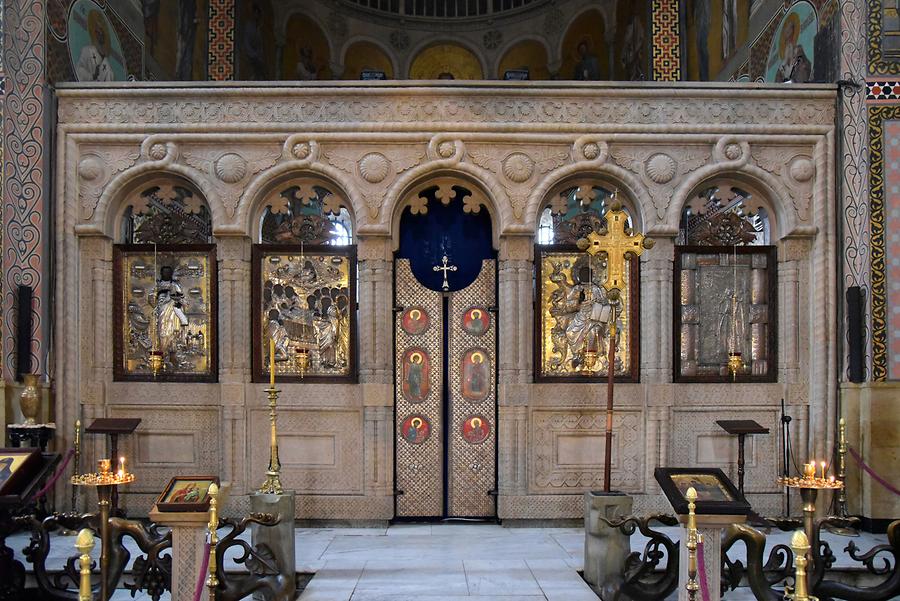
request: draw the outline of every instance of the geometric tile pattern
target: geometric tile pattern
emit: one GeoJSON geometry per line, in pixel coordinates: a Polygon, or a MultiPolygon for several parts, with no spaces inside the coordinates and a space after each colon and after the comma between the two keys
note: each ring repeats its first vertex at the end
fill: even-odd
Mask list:
{"type": "Polygon", "coordinates": [[[681,61],[679,23],[679,0],[653,0],[651,13],[652,17],[652,72],[654,81],[679,81],[681,77],[681,61]]]}
{"type": "Polygon", "coordinates": [[[900,101],[900,81],[895,80],[891,81],[885,80],[868,80],[866,83],[867,101],[900,101]]]}
{"type": "Polygon", "coordinates": [[[208,59],[208,79],[214,81],[228,81],[234,79],[235,73],[235,0],[210,0],[208,9],[209,27],[207,55],[208,59]]]}
{"type": "Polygon", "coordinates": [[[869,107],[870,194],[871,220],[872,317],[873,381],[883,381],[900,376],[900,359],[897,352],[890,353],[890,369],[888,346],[894,347],[887,338],[896,336],[900,328],[888,326],[888,306],[893,310],[900,310],[900,291],[896,287],[900,282],[900,267],[892,260],[889,265],[886,261],[887,256],[895,257],[898,251],[893,246],[894,254],[887,255],[889,240],[897,245],[896,230],[889,238],[886,234],[886,217],[891,214],[891,226],[895,231],[900,225],[892,186],[900,187],[894,166],[900,167],[900,147],[893,145],[891,141],[900,141],[900,106],[885,105],[869,107]],[[889,304],[888,285],[894,286],[892,297],[889,304]],[[889,194],[892,200],[885,201],[889,194]]]}

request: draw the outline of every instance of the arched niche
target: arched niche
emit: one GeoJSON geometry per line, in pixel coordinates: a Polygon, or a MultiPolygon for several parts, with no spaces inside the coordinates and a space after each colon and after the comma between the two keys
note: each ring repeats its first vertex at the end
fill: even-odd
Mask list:
{"type": "Polygon", "coordinates": [[[430,202],[439,202],[446,205],[453,201],[462,201],[465,213],[477,214],[482,211],[486,211],[490,217],[492,243],[494,250],[499,249],[499,237],[501,229],[501,216],[493,199],[483,184],[472,177],[452,171],[439,171],[418,179],[404,188],[399,197],[399,201],[394,204],[391,216],[392,248],[395,252],[400,246],[399,233],[401,217],[407,210],[414,215],[427,213],[430,202]]]}
{"type": "Polygon", "coordinates": [[[640,231],[640,222],[635,217],[634,202],[622,188],[607,180],[593,177],[584,177],[568,180],[556,185],[546,197],[541,205],[536,219],[535,240],[536,244],[576,244],[578,239],[586,237],[591,231],[598,231],[605,226],[604,217],[612,199],[619,201],[628,216],[628,227],[640,231]]]}
{"type": "Polygon", "coordinates": [[[280,179],[269,185],[252,213],[254,228],[252,233],[254,241],[269,244],[328,244],[338,246],[353,244],[355,227],[352,205],[343,191],[328,179],[319,176],[294,174],[280,179]]]}
{"type": "Polygon", "coordinates": [[[345,51],[343,61],[344,69],[342,78],[350,80],[358,80],[364,70],[373,70],[382,71],[388,79],[394,79],[396,71],[394,63],[391,57],[380,45],[368,40],[358,40],[350,44],[345,51]]]}
{"type": "Polygon", "coordinates": [[[288,18],[285,28],[285,38],[286,42],[283,52],[280,79],[305,81],[314,80],[330,80],[333,76],[331,69],[331,49],[328,39],[318,24],[308,16],[300,13],[294,13],[288,18]]]}
{"type": "Polygon", "coordinates": [[[604,15],[598,10],[589,10],[582,13],[571,23],[564,36],[561,47],[561,65],[559,73],[560,80],[610,80],[609,54],[606,46],[613,41],[606,39],[607,25],[604,15]]]}
{"type": "Polygon", "coordinates": [[[682,207],[677,237],[675,241],[676,245],[705,246],[766,245],[773,244],[779,237],[776,216],[771,203],[759,189],[745,180],[724,176],[720,176],[706,181],[695,187],[682,207]]]}
{"type": "Polygon", "coordinates": [[[482,64],[477,55],[471,50],[460,44],[452,42],[441,42],[426,47],[417,53],[410,64],[409,73],[409,80],[435,80],[440,79],[479,80],[484,79],[485,72],[482,64]]]}
{"type": "Polygon", "coordinates": [[[115,233],[116,241],[127,244],[207,244],[213,241],[211,212],[206,199],[192,183],[181,177],[169,175],[159,175],[143,179],[125,194],[120,205],[115,233]]]}
{"type": "Polygon", "coordinates": [[[544,44],[537,40],[527,39],[515,43],[505,51],[498,64],[497,73],[497,78],[502,79],[506,70],[528,68],[530,80],[546,80],[550,79],[548,51],[544,44]]]}

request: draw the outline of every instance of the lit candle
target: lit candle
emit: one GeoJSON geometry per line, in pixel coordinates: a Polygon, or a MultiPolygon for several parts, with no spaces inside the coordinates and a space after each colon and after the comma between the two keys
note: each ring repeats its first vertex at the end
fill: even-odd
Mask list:
{"type": "Polygon", "coordinates": [[[832,474],[832,476],[829,476],[829,482],[833,484],[835,482],[835,478],[832,474]]]}
{"type": "Polygon", "coordinates": [[[120,477],[124,477],[125,473],[125,457],[122,455],[119,459],[118,473],[120,477]]]}
{"type": "Polygon", "coordinates": [[[275,385],[275,343],[273,338],[270,338],[270,358],[269,362],[270,374],[270,387],[274,389],[275,385]]]}
{"type": "Polygon", "coordinates": [[[826,477],[826,465],[827,465],[825,461],[822,461],[821,464],[822,476],[823,481],[826,477]]]}

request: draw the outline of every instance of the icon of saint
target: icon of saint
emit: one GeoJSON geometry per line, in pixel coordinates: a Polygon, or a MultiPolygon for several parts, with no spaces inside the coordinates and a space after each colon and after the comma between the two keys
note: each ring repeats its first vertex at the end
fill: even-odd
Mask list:
{"type": "Polygon", "coordinates": [[[407,369],[407,381],[410,397],[417,400],[423,398],[422,389],[423,363],[424,363],[422,355],[418,351],[411,354],[407,369]]]}

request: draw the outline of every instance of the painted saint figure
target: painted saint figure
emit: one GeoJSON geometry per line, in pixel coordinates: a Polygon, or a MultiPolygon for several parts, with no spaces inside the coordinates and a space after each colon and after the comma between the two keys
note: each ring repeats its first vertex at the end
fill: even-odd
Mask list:
{"type": "Polygon", "coordinates": [[[471,349],[463,355],[461,369],[461,390],[463,397],[470,401],[478,402],[486,398],[490,391],[490,362],[487,353],[482,349],[471,349]]]}
{"type": "Polygon", "coordinates": [[[408,366],[407,377],[407,381],[409,388],[409,393],[412,398],[418,399],[423,397],[422,392],[422,382],[423,360],[422,355],[415,351],[410,357],[410,362],[408,366]]]}
{"type": "Polygon", "coordinates": [[[807,83],[812,73],[812,64],[805,52],[800,42],[801,27],[800,16],[796,13],[792,13],[787,18],[783,26],[779,40],[779,47],[778,51],[780,62],[775,78],[775,82],[807,83]]]}
{"type": "Polygon", "coordinates": [[[79,81],[111,81],[115,79],[110,59],[111,41],[105,18],[99,10],[94,9],[88,12],[87,25],[91,43],[83,47],[75,67],[76,75],[79,81]]]}
{"type": "MultiPolygon", "coordinates": [[[[184,334],[189,323],[183,308],[184,295],[181,287],[174,277],[173,268],[169,265],[165,265],[160,268],[159,279],[148,294],[148,301],[154,308],[154,317],[156,321],[159,349],[165,357],[171,359],[172,355],[182,348],[184,340],[184,334]]],[[[173,362],[178,363],[176,358],[173,362]]]]}

